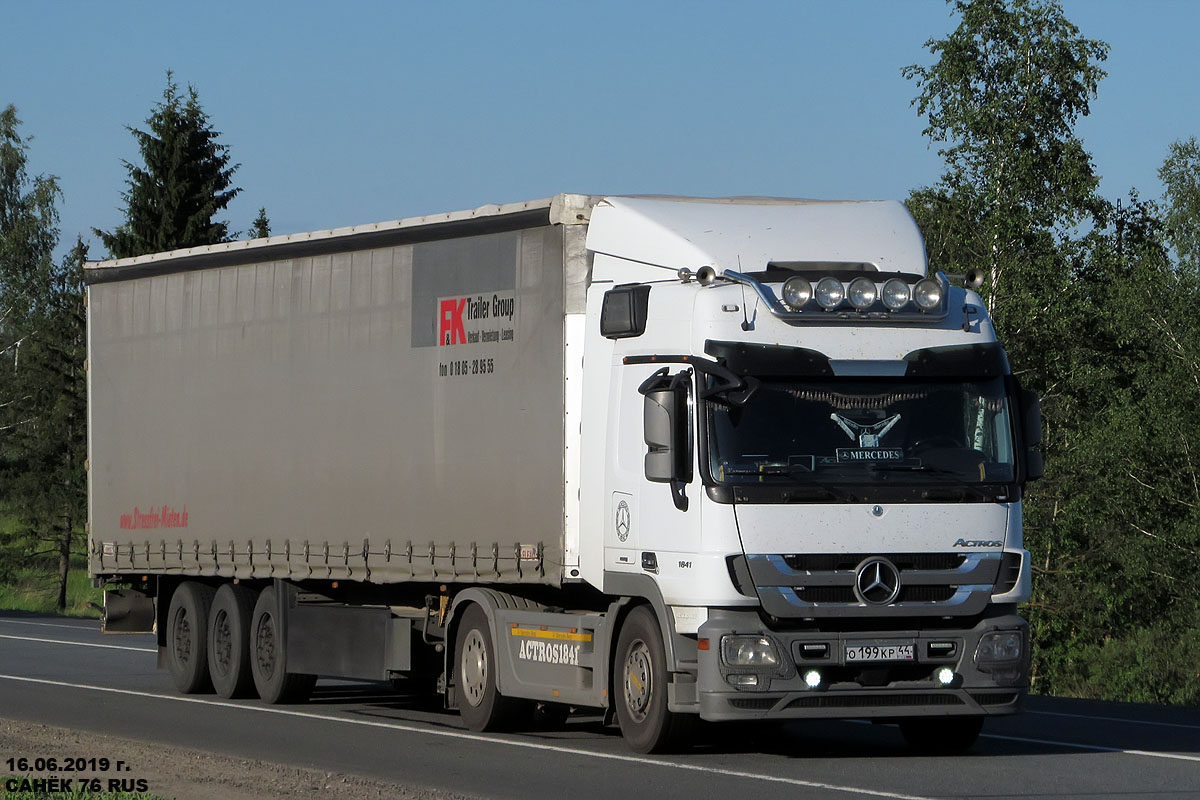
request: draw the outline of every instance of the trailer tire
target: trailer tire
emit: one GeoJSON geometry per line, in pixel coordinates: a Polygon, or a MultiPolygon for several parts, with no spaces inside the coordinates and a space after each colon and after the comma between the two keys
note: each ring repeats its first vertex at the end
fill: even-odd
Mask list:
{"type": "Polygon", "coordinates": [[[172,596],[168,613],[166,637],[167,662],[168,670],[178,690],[184,694],[205,693],[212,690],[207,657],[208,619],[215,592],[210,586],[192,581],[185,581],[178,586],[172,596]]]}
{"type": "Polygon", "coordinates": [[[285,644],[276,617],[276,593],[274,587],[268,587],[261,592],[254,607],[249,630],[249,653],[254,685],[261,699],[270,704],[302,703],[308,700],[316,681],[316,675],[284,672],[286,661],[285,644]]]}
{"type": "Polygon", "coordinates": [[[255,696],[255,688],[251,665],[250,629],[256,598],[255,592],[240,584],[226,583],[217,589],[209,614],[207,651],[209,672],[217,694],[226,699],[255,696]]]}
{"type": "Polygon", "coordinates": [[[651,608],[643,605],[632,609],[622,622],[618,638],[613,670],[614,684],[612,698],[621,732],[630,748],[639,753],[658,753],[677,749],[685,745],[692,730],[695,717],[670,711],[667,704],[669,674],[661,629],[651,608]]]}
{"type": "Polygon", "coordinates": [[[975,744],[981,732],[984,716],[956,716],[954,717],[920,717],[904,719],[899,722],[900,729],[909,747],[918,752],[930,755],[958,755],[966,752],[975,744]]]}
{"type": "Polygon", "coordinates": [[[477,604],[470,604],[458,626],[455,641],[454,657],[457,705],[461,716],[470,729],[476,731],[495,731],[511,727],[523,704],[500,694],[497,687],[498,662],[487,616],[477,604]]]}

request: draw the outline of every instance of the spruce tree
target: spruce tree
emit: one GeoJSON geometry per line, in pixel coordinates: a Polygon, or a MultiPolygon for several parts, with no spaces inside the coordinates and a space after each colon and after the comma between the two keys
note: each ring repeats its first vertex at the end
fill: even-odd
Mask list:
{"type": "Polygon", "coordinates": [[[249,235],[251,239],[266,238],[270,236],[271,232],[271,226],[264,207],[260,207],[258,214],[253,222],[249,235]]]}
{"type": "Polygon", "coordinates": [[[193,85],[182,93],[168,70],[166,88],[161,101],[146,120],[146,130],[129,128],[137,143],[143,166],[122,161],[128,173],[127,191],[123,192],[125,222],[110,233],[94,229],[113,258],[118,258],[218,243],[230,239],[227,222],[214,219],[241,190],[232,185],[232,177],[239,165],[231,164],[229,148],[217,140],[221,133],[213,130],[193,85]]]}
{"type": "Polygon", "coordinates": [[[15,109],[10,106],[0,113],[0,434],[0,487],[8,512],[16,518],[15,534],[2,544],[8,561],[31,565],[51,563],[57,571],[56,606],[64,609],[71,556],[82,542],[85,517],[86,387],[84,364],[86,343],[82,267],[87,251],[80,241],[62,263],[55,263],[52,253],[58,242],[58,185],[53,177],[27,175],[27,141],[21,137],[15,109]]]}

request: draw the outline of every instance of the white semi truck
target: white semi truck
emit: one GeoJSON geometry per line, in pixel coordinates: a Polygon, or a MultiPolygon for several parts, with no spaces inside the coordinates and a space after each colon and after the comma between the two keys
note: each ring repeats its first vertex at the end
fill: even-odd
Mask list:
{"type": "Polygon", "coordinates": [[[1017,607],[1030,596],[1030,564],[1020,528],[1022,487],[1041,474],[1039,402],[1017,384],[978,294],[928,270],[921,233],[901,203],[744,198],[600,197],[565,194],[547,200],[87,264],[89,360],[89,566],[106,599],[105,630],[157,632],[160,661],[181,691],[302,702],[319,676],[426,679],[475,731],[580,709],[603,709],[638,752],[677,746],[690,721],[864,718],[897,723],[914,746],[969,747],[986,716],[1016,713],[1028,688],[1030,641],[1017,607]]]}

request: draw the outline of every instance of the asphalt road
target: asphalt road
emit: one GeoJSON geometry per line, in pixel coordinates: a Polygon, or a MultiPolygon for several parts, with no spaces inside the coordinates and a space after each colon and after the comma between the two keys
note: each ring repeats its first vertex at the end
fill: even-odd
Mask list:
{"type": "MultiPolygon", "coordinates": [[[[308,705],[267,706],[258,701],[225,701],[215,696],[177,696],[166,673],[155,670],[155,648],[151,635],[101,635],[97,623],[0,611],[0,716],[227,754],[469,794],[502,798],[554,797],[572,800],[654,798],[857,798],[1200,798],[1200,710],[1031,697],[1026,714],[988,722],[972,753],[958,757],[924,757],[908,752],[896,727],[848,722],[796,722],[760,731],[707,729],[692,752],[674,757],[644,756],[627,751],[616,728],[604,728],[598,716],[572,717],[561,730],[486,736],[465,731],[458,717],[382,684],[321,681],[308,705]]],[[[0,753],[0,770],[9,757],[69,754],[0,753]]],[[[74,753],[78,756],[120,758],[120,754],[74,753]]]]}

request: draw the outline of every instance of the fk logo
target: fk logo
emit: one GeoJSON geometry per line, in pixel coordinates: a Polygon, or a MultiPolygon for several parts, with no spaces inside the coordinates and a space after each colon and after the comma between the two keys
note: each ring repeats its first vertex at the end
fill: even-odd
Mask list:
{"type": "Polygon", "coordinates": [[[467,298],[440,301],[439,330],[438,340],[440,345],[454,345],[466,343],[466,336],[463,321],[463,315],[467,302],[467,298]]]}

